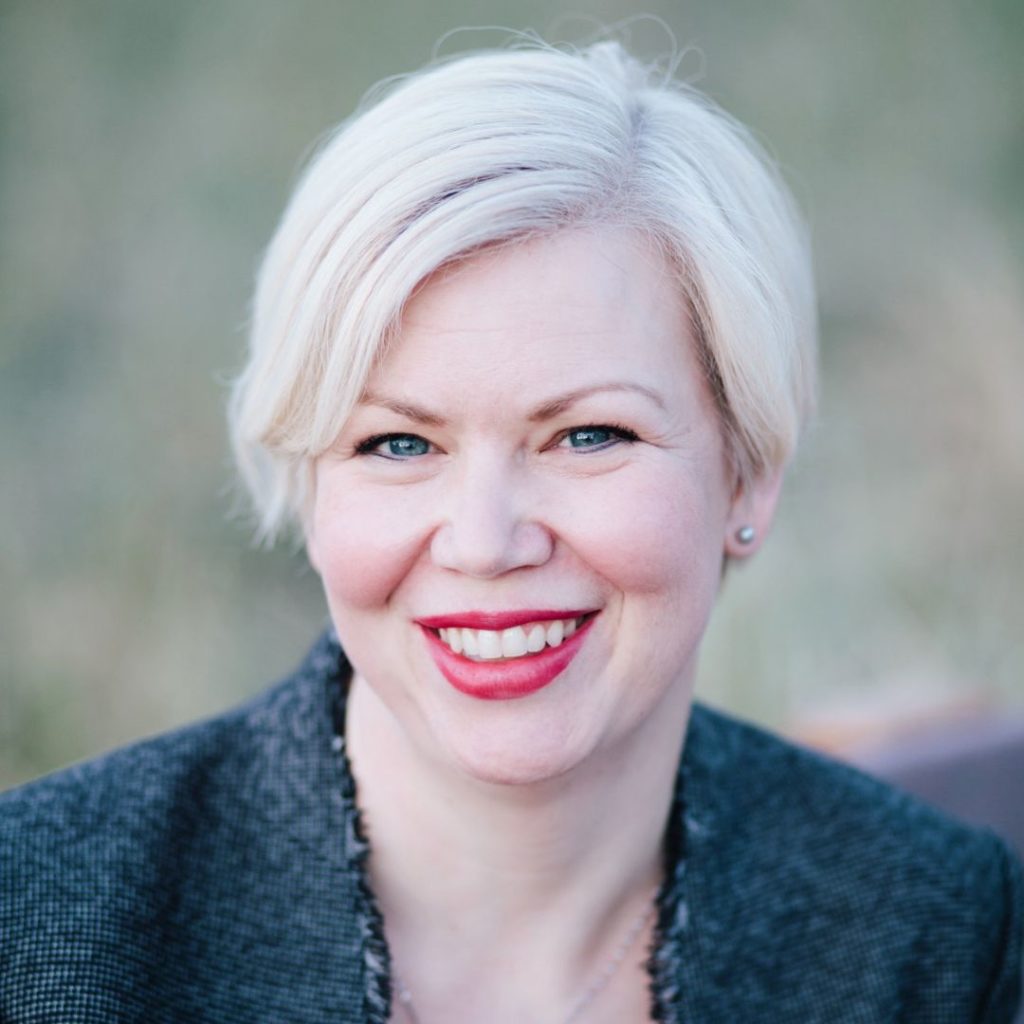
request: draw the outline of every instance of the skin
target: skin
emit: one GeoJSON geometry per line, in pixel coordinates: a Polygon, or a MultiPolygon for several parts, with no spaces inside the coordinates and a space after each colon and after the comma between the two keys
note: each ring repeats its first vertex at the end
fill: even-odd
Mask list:
{"type": "MultiPolygon", "coordinates": [[[[567,231],[474,256],[425,282],[405,311],[399,332],[334,446],[318,460],[306,541],[343,645],[355,667],[348,713],[349,749],[373,846],[371,877],[385,914],[389,944],[422,1022],[558,1020],[615,948],[658,882],[661,840],[690,705],[699,646],[719,586],[724,556],[746,557],[758,546],[737,544],[734,532],[745,523],[766,535],[778,490],[778,473],[740,490],[730,471],[714,405],[700,369],[683,299],[669,262],[630,232],[608,229],[567,231]],[[552,685],[519,700],[480,701],[454,690],[430,658],[418,616],[523,608],[592,609],[599,612],[576,658],[552,685]]],[[[587,1016],[588,1021],[648,1019],[643,938],[587,1016]]]]}

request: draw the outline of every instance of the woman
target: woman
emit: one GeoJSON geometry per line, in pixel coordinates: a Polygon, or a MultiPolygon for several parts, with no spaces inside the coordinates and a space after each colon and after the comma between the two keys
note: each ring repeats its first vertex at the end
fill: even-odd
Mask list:
{"type": "Polygon", "coordinates": [[[1021,915],[1020,871],[997,838],[962,827],[866,778],[691,703],[699,646],[727,561],[750,558],[767,535],[784,469],[812,403],[814,315],[805,241],[787,194],[744,131],[697,94],[650,74],[612,43],[574,54],[539,48],[464,57],[405,80],[326,142],[298,186],[266,257],[257,286],[249,360],[231,404],[235,448],[268,537],[295,523],[323,583],[333,625],[292,678],[237,712],[45,779],[4,799],[0,917],[0,1016],[5,1020],[546,1022],[705,1021],[1010,1021],[1018,998],[1021,915]]]}

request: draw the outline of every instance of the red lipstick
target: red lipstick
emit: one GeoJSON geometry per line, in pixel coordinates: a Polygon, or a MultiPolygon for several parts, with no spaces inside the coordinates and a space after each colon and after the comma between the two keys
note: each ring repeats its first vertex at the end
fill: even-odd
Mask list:
{"type": "Polygon", "coordinates": [[[434,617],[417,620],[423,631],[431,656],[444,678],[458,691],[468,696],[484,700],[507,700],[525,697],[549,685],[566,669],[578,652],[596,616],[591,613],[558,610],[497,613],[476,612],[434,617]],[[556,647],[546,647],[540,652],[507,659],[477,661],[456,653],[441,640],[435,630],[443,628],[462,627],[477,629],[503,629],[528,623],[583,617],[587,616],[573,634],[556,647]]]}
{"type": "Polygon", "coordinates": [[[425,617],[415,620],[418,624],[429,629],[437,629],[455,627],[464,627],[474,629],[500,630],[536,622],[546,622],[561,619],[581,618],[594,610],[592,609],[575,610],[569,609],[550,610],[523,609],[503,612],[471,611],[425,617]]]}

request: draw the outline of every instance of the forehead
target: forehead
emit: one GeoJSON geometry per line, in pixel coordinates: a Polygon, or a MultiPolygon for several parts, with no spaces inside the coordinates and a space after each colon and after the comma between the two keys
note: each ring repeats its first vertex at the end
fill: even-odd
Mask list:
{"type": "Polygon", "coordinates": [[[624,295],[649,288],[653,282],[672,275],[667,261],[658,249],[636,231],[607,226],[570,228],[547,234],[499,243],[467,255],[441,268],[423,282],[408,306],[408,312],[420,315],[457,295],[464,289],[473,289],[499,282],[503,286],[522,285],[531,290],[526,294],[514,290],[509,297],[530,298],[537,292],[554,294],[566,299],[582,297],[592,301],[595,296],[587,292],[592,289],[613,302],[624,295]]]}
{"type": "Polygon", "coordinates": [[[687,305],[679,276],[670,261],[643,237],[626,230],[603,228],[570,230],[486,250],[438,272],[424,282],[407,305],[391,345],[368,382],[368,390],[376,391],[424,376],[453,382],[471,377],[494,384],[570,377],[575,385],[625,372],[643,383],[669,387],[669,380],[692,375],[697,364],[687,305]]]}

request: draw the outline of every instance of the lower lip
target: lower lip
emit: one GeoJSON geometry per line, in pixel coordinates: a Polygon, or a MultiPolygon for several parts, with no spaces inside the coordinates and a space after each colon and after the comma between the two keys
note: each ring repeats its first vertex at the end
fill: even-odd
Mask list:
{"type": "Polygon", "coordinates": [[[578,652],[595,617],[590,617],[558,647],[547,647],[539,653],[506,660],[476,661],[455,654],[433,630],[421,626],[427,639],[430,652],[441,673],[454,688],[465,695],[482,700],[511,700],[525,697],[548,686],[566,669],[578,652]]]}

